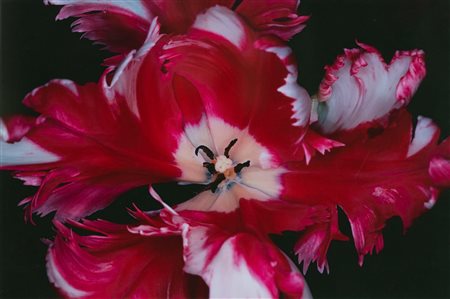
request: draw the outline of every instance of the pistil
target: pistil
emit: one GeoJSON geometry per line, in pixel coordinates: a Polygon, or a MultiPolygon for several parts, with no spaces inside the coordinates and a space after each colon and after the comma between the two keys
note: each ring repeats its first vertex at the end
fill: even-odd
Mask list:
{"type": "Polygon", "coordinates": [[[197,156],[201,149],[205,154],[212,162],[204,162],[203,165],[208,171],[212,175],[216,177],[211,183],[206,186],[206,190],[210,190],[214,193],[222,182],[228,179],[233,179],[241,172],[243,168],[250,166],[250,160],[242,163],[239,163],[233,166],[233,162],[230,158],[230,151],[239,139],[235,138],[228,144],[224,151],[223,155],[216,156],[211,149],[204,145],[199,146],[195,149],[195,153],[197,156]]]}

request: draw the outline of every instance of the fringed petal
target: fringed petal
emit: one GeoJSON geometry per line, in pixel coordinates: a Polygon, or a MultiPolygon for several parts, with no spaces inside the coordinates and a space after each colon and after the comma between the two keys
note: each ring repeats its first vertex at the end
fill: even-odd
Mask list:
{"type": "Polygon", "coordinates": [[[360,48],[354,49],[346,49],[343,55],[338,56],[334,64],[325,68],[326,72],[319,89],[318,97],[319,103],[318,109],[320,129],[327,134],[343,130],[350,130],[366,123],[373,122],[385,122],[390,112],[406,105],[418,87],[426,73],[424,58],[424,52],[420,50],[397,52],[389,65],[386,65],[379,52],[374,47],[359,43],[360,48]]]}

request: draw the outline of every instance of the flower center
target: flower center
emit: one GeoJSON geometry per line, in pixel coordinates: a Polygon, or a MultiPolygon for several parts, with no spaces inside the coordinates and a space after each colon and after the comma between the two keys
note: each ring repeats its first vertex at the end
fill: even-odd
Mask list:
{"type": "Polygon", "coordinates": [[[250,160],[242,163],[236,163],[230,158],[229,153],[231,149],[236,143],[238,139],[232,139],[225,149],[223,155],[216,156],[211,149],[204,145],[198,146],[195,150],[195,154],[198,155],[199,151],[202,150],[211,162],[204,162],[203,165],[209,172],[213,177],[212,182],[207,186],[206,190],[210,190],[214,193],[218,188],[220,184],[224,181],[233,179],[240,173],[243,168],[250,166],[250,160]]]}
{"type": "Polygon", "coordinates": [[[215,170],[218,172],[224,173],[227,170],[232,167],[233,161],[225,156],[223,155],[221,155],[216,158],[215,166],[215,170]]]}

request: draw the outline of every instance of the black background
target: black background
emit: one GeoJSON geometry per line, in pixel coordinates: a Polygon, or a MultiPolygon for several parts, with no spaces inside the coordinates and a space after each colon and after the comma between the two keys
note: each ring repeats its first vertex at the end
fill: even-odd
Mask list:
{"type": "MultiPolygon", "coordinates": [[[[355,39],[376,46],[388,61],[396,49],[422,48],[426,51],[428,74],[410,105],[410,111],[416,116],[420,114],[434,119],[441,126],[443,137],[450,134],[450,1],[414,0],[304,0],[300,6],[301,12],[312,16],[306,29],[291,41],[299,62],[299,81],[310,93],[314,93],[323,75],[323,65],[332,63],[343,48],[355,47],[355,39]]],[[[450,193],[446,191],[432,210],[415,221],[406,235],[402,235],[402,228],[399,219],[390,220],[385,231],[385,248],[379,255],[367,256],[361,269],[357,264],[357,257],[352,244],[337,242],[333,244],[328,254],[331,271],[330,275],[320,274],[311,266],[306,278],[313,294],[317,298],[331,297],[378,298],[450,298],[450,193]]],[[[103,69],[99,64],[108,54],[100,51],[87,40],[79,40],[79,34],[70,33],[68,21],[54,22],[58,8],[44,6],[40,1],[24,0],[1,0],[1,115],[32,113],[21,106],[21,100],[26,93],[53,78],[68,78],[80,83],[97,80],[103,69]]],[[[37,219],[37,226],[24,224],[22,209],[16,206],[21,199],[33,193],[33,188],[25,187],[4,172],[0,174],[1,264],[0,298],[47,298],[56,296],[46,277],[44,256],[47,249],[40,238],[51,238],[52,232],[49,218],[37,219]]],[[[140,189],[122,196],[120,201],[107,210],[125,219],[122,207],[129,206],[133,199],[146,197],[146,190],[140,189]]],[[[290,250],[291,237],[278,240],[286,251],[290,250]]],[[[348,233],[348,224],[343,222],[344,230],[348,233]]]]}

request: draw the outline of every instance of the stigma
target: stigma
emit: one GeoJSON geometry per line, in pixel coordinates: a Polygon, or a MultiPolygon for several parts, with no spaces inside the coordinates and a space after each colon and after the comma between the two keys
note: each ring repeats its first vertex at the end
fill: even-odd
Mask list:
{"type": "Polygon", "coordinates": [[[221,155],[216,158],[216,163],[215,161],[214,167],[217,172],[223,173],[227,170],[233,167],[233,162],[229,157],[228,159],[225,155],[221,155]]]}

